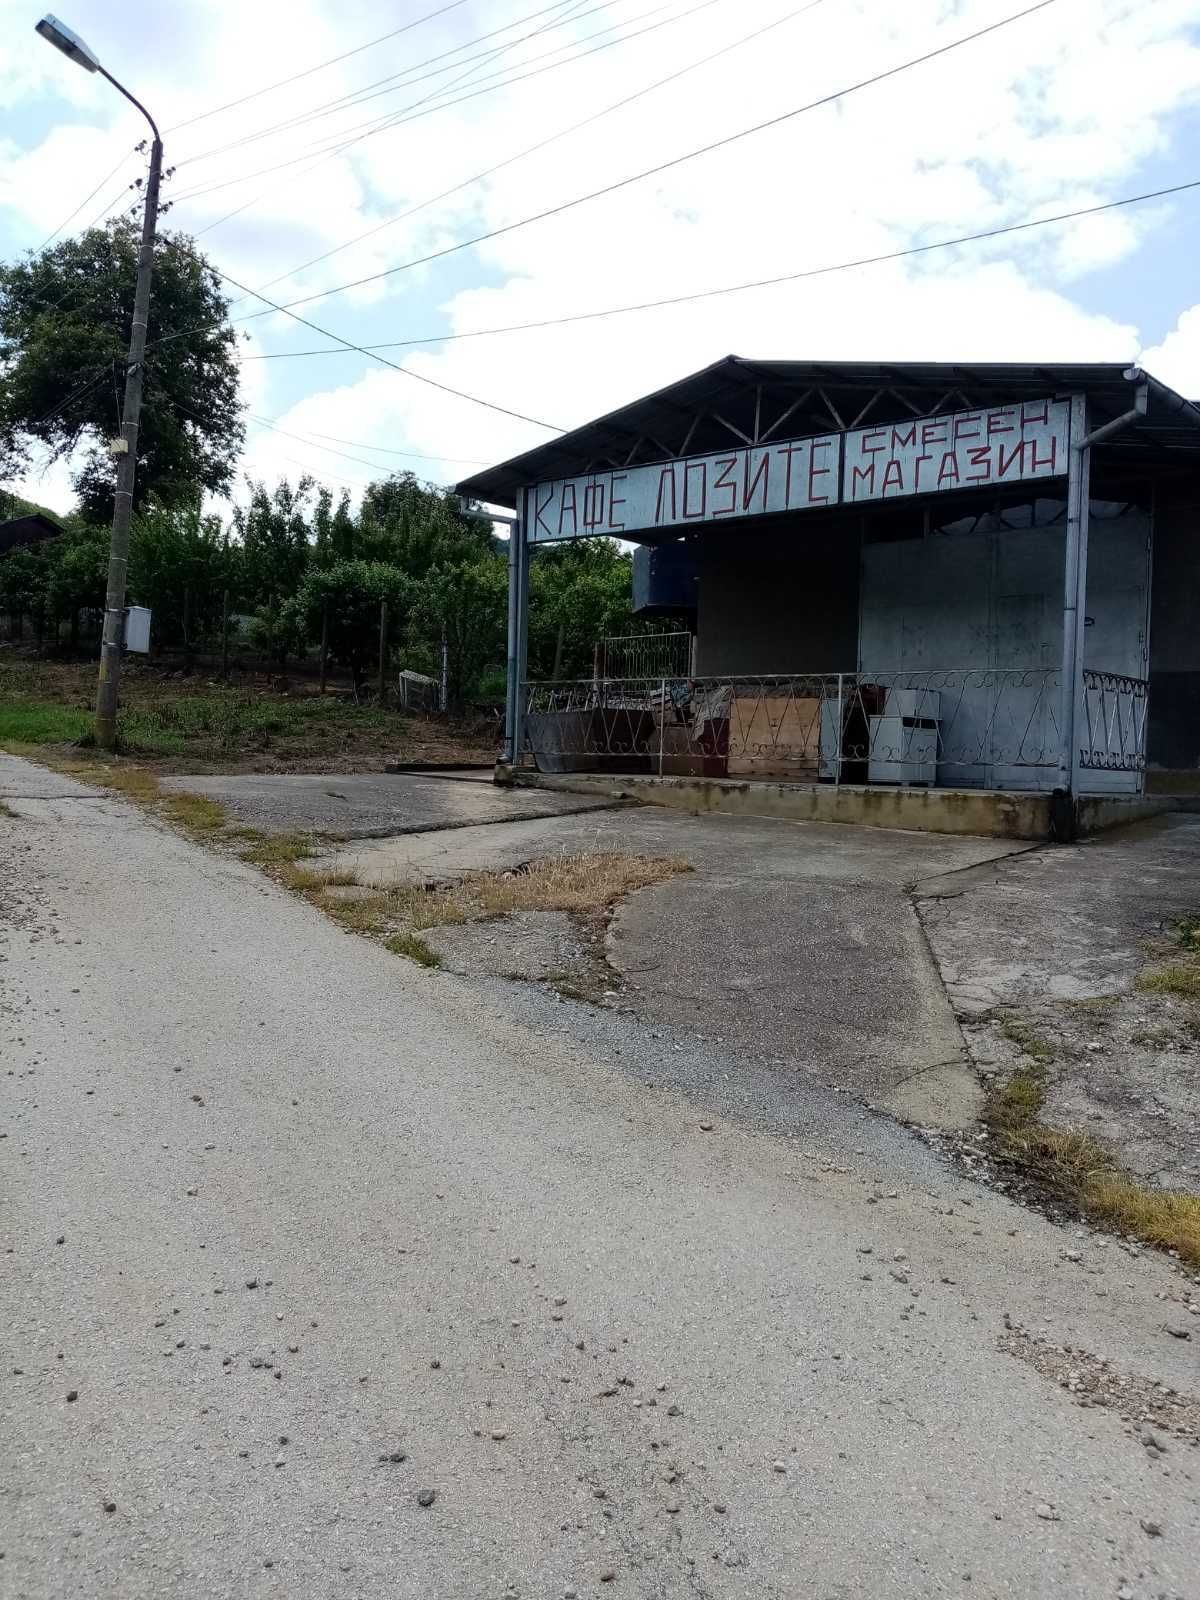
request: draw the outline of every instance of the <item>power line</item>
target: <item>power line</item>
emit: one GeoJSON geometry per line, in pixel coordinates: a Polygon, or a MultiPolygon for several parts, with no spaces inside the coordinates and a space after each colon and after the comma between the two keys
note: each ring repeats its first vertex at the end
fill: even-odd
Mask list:
{"type": "MultiPolygon", "coordinates": [[[[398,79],[408,80],[383,93],[398,93],[413,81],[412,75],[424,67],[430,67],[528,21],[568,7],[569,0],[553,0],[550,4],[442,52],[417,62],[399,72],[374,81],[353,91],[213,148],[181,159],[177,166],[182,168],[244,147],[281,132],[286,132],[342,110],[348,110],[378,96],[367,92],[398,79]]],[[[465,63],[458,62],[438,67],[424,77],[438,76],[465,63]]],[[[493,55],[522,39],[503,46],[495,46],[470,60],[474,61],[493,55]]],[[[604,9],[620,0],[605,0],[596,9],[604,9]]]]}
{"type": "MultiPolygon", "coordinates": [[[[260,193],[198,231],[195,237],[201,237],[258,203],[264,196],[260,193]]],[[[331,151],[327,150],[288,182],[294,182],[311,172],[326,161],[352,147],[359,139],[353,138],[331,151]]],[[[471,77],[479,69],[469,65],[465,71],[438,90],[433,91],[412,105],[419,106],[437,98],[439,94],[471,77]]],[[[572,18],[584,0],[568,0],[567,19],[572,18]]],[[[564,18],[560,16],[557,22],[545,25],[534,32],[546,31],[547,27],[558,26],[564,18]]],[[[500,47],[493,55],[514,47],[519,41],[512,41],[507,45],[500,47]]],[[[557,9],[561,9],[562,0],[560,0],[557,9]]]]}
{"type": "MultiPolygon", "coordinates": [[[[532,223],[548,219],[682,165],[829,104],[865,88],[871,87],[933,60],[1048,8],[1057,0],[1038,0],[1033,4],[998,21],[842,89],[639,172],[516,221],[508,223],[385,270],[301,297],[276,308],[284,310],[313,303],[356,287],[381,280],[513,232],[532,223]]],[[[253,320],[267,313],[259,312],[235,321],[253,320]]]]}
{"type": "MultiPolygon", "coordinates": [[[[761,279],[647,301],[504,326],[453,333],[443,332],[362,347],[370,354],[382,349],[408,348],[552,328],[582,322],[682,305],[906,259],[942,250],[1084,218],[1200,188],[1200,178],[1183,183],[1045,217],[1031,219],[919,245],[761,279]]],[[[242,356],[244,362],[346,354],[343,349],[326,347],[314,350],[288,351],[242,356]]]]}
{"type": "Polygon", "coordinates": [[[253,413],[247,413],[248,418],[255,423],[312,447],[324,450],[377,471],[381,470],[381,464],[316,442],[323,439],[332,439],[335,443],[348,444],[357,449],[376,450],[389,455],[461,465],[487,465],[487,463],[474,458],[454,458],[376,446],[358,441],[341,440],[336,437],[317,433],[303,435],[289,430],[279,425],[277,419],[266,418],[253,413]]]}
{"type": "MultiPolygon", "coordinates": [[[[265,302],[272,309],[283,313],[322,336],[333,339],[346,348],[368,356],[388,367],[428,386],[519,421],[527,422],[551,432],[561,433],[567,430],[483,399],[400,365],[304,318],[271,300],[260,291],[254,290],[213,266],[207,263],[220,279],[243,292],[265,302]]],[[[154,342],[149,348],[158,347],[204,329],[192,327],[154,342]]]]}
{"type": "MultiPolygon", "coordinates": [[[[178,198],[177,203],[195,199],[261,176],[272,174],[309,159],[315,152],[319,157],[336,156],[352,145],[416,118],[407,114],[426,102],[419,101],[410,106],[344,130],[330,142],[310,146],[299,154],[284,161],[192,191],[178,198]],[[347,141],[347,134],[357,134],[347,141]]],[[[416,114],[423,117],[572,64],[593,54],[631,41],[655,30],[685,19],[703,6],[695,4],[682,12],[569,57],[508,78],[501,77],[499,82],[485,83],[466,94],[431,105],[416,114]]],[[[665,8],[661,5],[630,20],[639,21],[665,8]]],[[[596,38],[612,30],[611,26],[587,37],[596,38]]]]}
{"type": "Polygon", "coordinates": [[[353,49],[234,100],[200,113],[165,131],[173,133],[272,92],[341,62],[411,30],[464,4],[466,0],[451,0],[446,4],[402,26],[353,49]]]}
{"type": "MultiPolygon", "coordinates": [[[[622,108],[753,41],[822,4],[826,0],[810,0],[807,4],[634,92],[439,193],[380,223],[365,232],[282,274],[264,284],[265,289],[306,270],[443,200],[471,186],[622,108]]],[[[706,0],[703,9],[719,0],[706,0]]]]}
{"type": "Polygon", "coordinates": [[[36,253],[39,254],[49,246],[53,241],[95,197],[105,187],[125,164],[131,152],[124,153],[114,167],[56,228],[40,245],[36,253]]]}

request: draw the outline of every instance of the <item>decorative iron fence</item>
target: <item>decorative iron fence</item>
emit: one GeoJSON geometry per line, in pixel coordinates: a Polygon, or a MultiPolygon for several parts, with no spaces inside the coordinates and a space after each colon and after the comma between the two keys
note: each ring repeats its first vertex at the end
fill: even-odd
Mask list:
{"type": "Polygon", "coordinates": [[[1084,669],[1082,691],[1079,760],[1081,768],[1095,772],[1139,772],[1144,770],[1149,687],[1146,680],[1095,669],[1084,669]]]}
{"type": "Polygon", "coordinates": [[[601,680],[620,679],[688,678],[692,670],[693,635],[686,630],[611,637],[601,640],[597,650],[597,675],[601,680]]]}
{"type": "Polygon", "coordinates": [[[527,685],[525,743],[542,771],[657,772],[661,774],[762,777],[839,782],[1049,789],[1057,781],[1060,746],[1058,717],[1061,675],[1057,670],[943,670],[738,676],[696,679],[680,675],[527,685]]]}

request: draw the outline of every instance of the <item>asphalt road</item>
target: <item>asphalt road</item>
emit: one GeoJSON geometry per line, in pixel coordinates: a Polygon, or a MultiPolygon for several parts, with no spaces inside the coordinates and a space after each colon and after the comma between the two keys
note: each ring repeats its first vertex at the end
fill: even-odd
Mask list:
{"type": "Polygon", "coordinates": [[[1050,1341],[1194,1394],[1197,1341],[1169,1337],[1189,1289],[1164,1261],[1057,1228],[951,1176],[898,1129],[827,1097],[812,1139],[783,1138],[704,1115],[684,1093],[647,1084],[616,1054],[615,1035],[508,1008],[498,987],[419,970],[340,930],[243,867],[174,836],[130,808],[2,756],[0,763],[0,1043],[0,1199],[4,1244],[0,1384],[0,1594],[20,1600],[390,1597],[854,1597],[1195,1597],[1200,1560],[1196,1448],[1159,1430],[1166,1454],[1150,1453],[1122,1423],[996,1347],[1006,1312],[1050,1341]]]}

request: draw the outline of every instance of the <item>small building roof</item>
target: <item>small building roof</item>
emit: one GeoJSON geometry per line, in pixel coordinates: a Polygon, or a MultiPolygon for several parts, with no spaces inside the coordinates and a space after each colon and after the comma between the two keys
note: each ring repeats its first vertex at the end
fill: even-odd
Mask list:
{"type": "Polygon", "coordinates": [[[734,440],[751,444],[768,428],[773,441],[932,414],[1084,393],[1089,401],[1089,423],[1093,429],[1132,409],[1136,384],[1147,384],[1150,408],[1137,424],[1105,441],[1104,451],[1136,460],[1140,468],[1179,461],[1182,452],[1200,462],[1200,408],[1139,368],[1117,363],[896,363],[751,360],[732,354],[670,385],[460,482],[457,491],[487,503],[513,508],[520,487],[576,475],[722,450],[734,440]]]}
{"type": "Polygon", "coordinates": [[[12,550],[60,536],[63,531],[62,525],[40,512],[35,512],[0,522],[0,557],[12,550]]]}

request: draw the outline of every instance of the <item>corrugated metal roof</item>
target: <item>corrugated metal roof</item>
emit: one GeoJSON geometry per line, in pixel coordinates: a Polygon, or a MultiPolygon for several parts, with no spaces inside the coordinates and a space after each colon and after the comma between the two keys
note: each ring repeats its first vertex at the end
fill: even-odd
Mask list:
{"type": "Polygon", "coordinates": [[[1101,447],[1152,464],[1186,451],[1200,456],[1200,408],[1141,370],[1116,363],[896,363],[753,360],[730,355],[660,390],[640,398],[532,450],[462,480],[459,492],[491,504],[513,507],[520,487],[606,467],[666,460],[681,453],[700,454],[726,448],[737,429],[749,439],[790,407],[785,426],[771,437],[785,439],[829,431],[832,417],[850,429],[872,395],[878,395],[867,419],[874,424],[911,418],[914,405],[948,411],[1080,393],[1088,396],[1091,425],[1096,427],[1132,408],[1135,381],[1146,380],[1150,394],[1148,415],[1101,447]]]}

